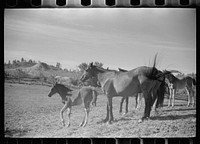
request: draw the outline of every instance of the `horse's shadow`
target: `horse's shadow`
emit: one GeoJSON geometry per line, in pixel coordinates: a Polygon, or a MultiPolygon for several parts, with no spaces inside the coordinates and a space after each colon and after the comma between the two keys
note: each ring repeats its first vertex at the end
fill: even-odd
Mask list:
{"type": "Polygon", "coordinates": [[[185,115],[174,115],[162,116],[158,116],[150,117],[151,120],[159,120],[163,121],[168,120],[172,120],[185,119],[192,118],[196,118],[196,114],[189,114],[185,115]]]}
{"type": "MultiPolygon", "coordinates": [[[[114,123],[122,121],[129,121],[133,119],[125,117],[121,117],[118,119],[114,119],[113,121],[114,123]]],[[[98,121],[97,124],[100,124],[105,123],[104,120],[100,120],[102,121],[98,121]]]]}
{"type": "Polygon", "coordinates": [[[196,110],[196,108],[192,108],[182,109],[175,109],[171,108],[173,109],[171,109],[162,110],[167,112],[168,111],[183,111],[196,110]]]}

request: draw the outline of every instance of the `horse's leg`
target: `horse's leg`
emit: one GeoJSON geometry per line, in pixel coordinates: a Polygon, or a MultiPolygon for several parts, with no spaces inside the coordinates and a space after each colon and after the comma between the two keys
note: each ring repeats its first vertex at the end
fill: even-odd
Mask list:
{"type": "Polygon", "coordinates": [[[136,109],[138,109],[139,110],[141,106],[142,94],[143,93],[138,93],[137,102],[138,104],[136,109]]]}
{"type": "Polygon", "coordinates": [[[190,94],[187,88],[185,88],[186,92],[188,96],[188,100],[187,107],[189,107],[191,102],[190,101],[190,94]]]}
{"type": "Polygon", "coordinates": [[[68,120],[67,127],[71,126],[70,125],[70,120],[71,108],[69,106],[67,109],[67,116],[68,120]]]}
{"type": "Polygon", "coordinates": [[[170,107],[171,103],[172,94],[172,90],[173,89],[169,88],[169,94],[168,103],[168,107],[170,107]]]}
{"type": "Polygon", "coordinates": [[[85,113],[84,118],[81,124],[79,125],[82,126],[84,126],[82,127],[86,126],[88,119],[90,108],[89,109],[91,101],[92,100],[87,101],[86,97],[85,99],[82,99],[84,108],[85,108],[85,113]]]}
{"type": "Polygon", "coordinates": [[[151,99],[151,93],[144,92],[143,95],[144,93],[145,107],[143,117],[138,121],[140,122],[144,121],[142,120],[148,119],[148,118],[150,114],[152,100],[151,99]]]}
{"type": "Polygon", "coordinates": [[[60,117],[62,125],[65,126],[65,123],[63,117],[63,112],[67,109],[68,105],[67,101],[61,110],[60,113],[60,117]]]}
{"type": "Polygon", "coordinates": [[[107,103],[106,110],[107,112],[106,117],[103,121],[103,122],[107,122],[109,118],[109,110],[108,101],[107,103]]]}
{"type": "Polygon", "coordinates": [[[175,97],[176,89],[172,89],[172,109],[174,107],[175,97]]]}
{"type": "Polygon", "coordinates": [[[119,113],[122,113],[122,109],[123,103],[125,98],[123,96],[120,103],[120,108],[119,113]]]}
{"type": "Polygon", "coordinates": [[[86,114],[84,122],[82,126],[85,127],[88,121],[89,114],[90,110],[89,106],[88,108],[85,108],[85,116],[86,114]]]}
{"type": "Polygon", "coordinates": [[[192,92],[192,105],[194,108],[195,104],[195,99],[194,101],[195,93],[193,89],[191,90],[192,92]]]}
{"type": "Polygon", "coordinates": [[[108,124],[111,124],[111,121],[113,121],[113,117],[112,106],[112,97],[109,97],[108,95],[108,101],[109,115],[108,124]]]}
{"type": "Polygon", "coordinates": [[[135,98],[136,103],[135,107],[136,111],[138,107],[138,100],[139,94],[137,94],[135,98]]]}
{"type": "Polygon", "coordinates": [[[128,112],[128,107],[129,97],[126,97],[126,110],[124,114],[127,114],[128,112]]]}
{"type": "Polygon", "coordinates": [[[85,110],[85,114],[83,119],[79,126],[82,127],[85,121],[86,113],[86,108],[85,110]]]}

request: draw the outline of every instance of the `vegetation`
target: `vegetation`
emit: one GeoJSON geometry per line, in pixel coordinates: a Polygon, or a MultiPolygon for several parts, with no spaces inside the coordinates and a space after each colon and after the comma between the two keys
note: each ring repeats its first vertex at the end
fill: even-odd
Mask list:
{"type": "MultiPolygon", "coordinates": [[[[83,72],[88,66],[88,64],[84,62],[82,63],[77,67],[80,69],[76,70],[69,70],[65,68],[63,70],[61,67],[61,63],[57,62],[55,66],[46,64],[46,63],[38,61],[37,64],[35,60],[26,60],[23,58],[20,59],[22,60],[18,60],[8,61],[8,63],[4,63],[4,74],[5,80],[11,80],[12,78],[12,82],[22,82],[25,78],[27,81],[27,77],[30,81],[36,80],[42,84],[47,83],[55,83],[55,76],[59,76],[70,77],[71,81],[71,83],[69,84],[77,86],[81,84],[84,85],[89,85],[97,87],[98,86],[97,81],[97,79],[93,78],[90,79],[85,82],[84,83],[80,82],[80,76],[81,76],[83,72]]],[[[104,64],[100,62],[96,62],[93,64],[102,67],[103,65],[104,64]]]]}
{"type": "MultiPolygon", "coordinates": [[[[20,59],[22,60],[18,60],[8,61],[8,63],[4,63],[4,76],[6,80],[11,79],[17,79],[17,82],[25,78],[33,79],[37,79],[38,82],[39,80],[42,84],[47,83],[54,83],[55,81],[55,76],[62,76],[69,77],[71,78],[71,82],[70,84],[77,86],[81,84],[82,85],[90,85],[96,87],[98,87],[99,86],[96,78],[92,78],[83,83],[79,80],[84,70],[86,70],[89,64],[88,64],[84,62],[78,65],[79,70],[69,70],[65,68],[63,70],[61,67],[61,63],[59,62],[57,62],[55,66],[51,65],[38,61],[38,63],[37,64],[35,60],[28,59],[30,60],[27,60],[23,58],[20,59]]],[[[94,62],[94,65],[101,67],[103,67],[103,63],[99,62],[95,61],[97,62],[94,62]]],[[[192,73],[190,74],[186,74],[196,79],[196,74],[192,73]]],[[[180,78],[186,75],[183,74],[182,74],[175,75],[180,78]]]]}

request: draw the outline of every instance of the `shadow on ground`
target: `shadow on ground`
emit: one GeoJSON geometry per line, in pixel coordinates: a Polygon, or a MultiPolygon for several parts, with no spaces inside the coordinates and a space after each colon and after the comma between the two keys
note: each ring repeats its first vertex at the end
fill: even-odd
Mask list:
{"type": "Polygon", "coordinates": [[[162,120],[163,121],[168,120],[172,120],[185,119],[192,118],[196,118],[196,114],[190,114],[186,115],[174,115],[162,116],[158,116],[150,117],[151,120],[162,120]]]}
{"type": "Polygon", "coordinates": [[[29,129],[6,129],[4,133],[5,137],[19,137],[24,136],[31,130],[29,129]]]}

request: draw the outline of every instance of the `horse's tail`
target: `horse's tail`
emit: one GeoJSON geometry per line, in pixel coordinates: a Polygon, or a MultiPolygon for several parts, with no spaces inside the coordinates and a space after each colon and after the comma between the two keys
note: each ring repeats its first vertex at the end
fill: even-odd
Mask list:
{"type": "Polygon", "coordinates": [[[96,106],[97,96],[98,94],[96,90],[95,89],[94,87],[92,90],[92,101],[91,102],[93,106],[96,106]]]}

